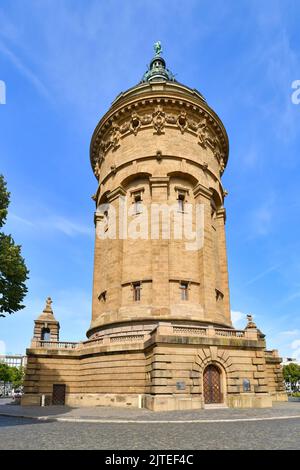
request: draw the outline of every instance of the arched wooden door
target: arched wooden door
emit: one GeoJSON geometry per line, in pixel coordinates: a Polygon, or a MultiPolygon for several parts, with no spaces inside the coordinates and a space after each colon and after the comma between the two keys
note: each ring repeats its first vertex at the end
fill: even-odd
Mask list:
{"type": "Polygon", "coordinates": [[[209,364],[204,371],[203,379],[204,397],[204,404],[223,403],[223,398],[221,388],[221,373],[220,369],[216,366],[212,364],[209,364]]]}

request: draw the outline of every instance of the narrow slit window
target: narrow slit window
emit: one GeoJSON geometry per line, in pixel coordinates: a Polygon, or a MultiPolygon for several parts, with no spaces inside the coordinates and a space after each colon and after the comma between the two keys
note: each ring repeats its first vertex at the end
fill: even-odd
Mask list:
{"type": "Polygon", "coordinates": [[[139,193],[134,196],[134,213],[137,214],[141,213],[142,211],[142,198],[140,193],[139,193]]]}
{"type": "Polygon", "coordinates": [[[178,196],[178,209],[180,212],[184,212],[185,196],[185,194],[181,193],[179,193],[178,196]]]}
{"type": "Polygon", "coordinates": [[[183,282],[180,282],[180,290],[181,300],[184,301],[188,300],[188,284],[189,283],[181,281],[183,282]]]}
{"type": "Polygon", "coordinates": [[[141,300],[141,283],[139,282],[133,284],[133,300],[136,302],[141,300]]]}
{"type": "Polygon", "coordinates": [[[105,224],[105,233],[108,229],[109,225],[109,215],[107,209],[105,212],[104,210],[105,224]]]}
{"type": "Polygon", "coordinates": [[[104,292],[100,293],[99,297],[98,297],[100,301],[104,303],[105,301],[106,303],[106,293],[107,295],[106,291],[102,291],[104,292]]]}

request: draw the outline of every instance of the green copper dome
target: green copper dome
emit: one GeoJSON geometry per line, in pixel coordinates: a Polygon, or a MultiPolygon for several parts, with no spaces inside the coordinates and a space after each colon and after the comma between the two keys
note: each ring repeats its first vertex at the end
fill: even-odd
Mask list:
{"type": "Polygon", "coordinates": [[[162,81],[160,80],[167,81],[176,81],[174,75],[170,70],[166,68],[166,63],[162,56],[161,58],[162,50],[160,40],[154,44],[155,55],[151,61],[147,71],[144,74],[141,83],[145,82],[162,81]]]}

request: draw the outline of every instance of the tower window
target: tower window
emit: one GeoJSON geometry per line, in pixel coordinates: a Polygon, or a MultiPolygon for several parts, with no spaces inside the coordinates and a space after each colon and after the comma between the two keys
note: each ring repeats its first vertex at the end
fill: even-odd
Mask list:
{"type": "Polygon", "coordinates": [[[224,294],[220,291],[217,289],[216,290],[216,301],[219,302],[223,300],[224,296],[224,294]]]}
{"type": "Polygon", "coordinates": [[[98,295],[100,296],[98,297],[99,301],[104,302],[106,302],[106,296],[107,292],[105,291],[104,291],[98,295]]]}
{"type": "Polygon", "coordinates": [[[180,193],[178,195],[178,209],[180,212],[184,212],[185,195],[186,194],[180,193]]]}
{"type": "Polygon", "coordinates": [[[142,212],[142,200],[141,193],[139,193],[134,195],[134,214],[138,214],[142,212]]]}
{"type": "Polygon", "coordinates": [[[180,283],[180,290],[181,300],[185,301],[188,300],[188,282],[182,281],[180,283]]]}
{"type": "Polygon", "coordinates": [[[142,213],[142,194],[144,190],[144,188],[140,188],[132,191],[131,190],[131,195],[133,206],[133,210],[132,214],[135,215],[142,213]]]}
{"type": "Polygon", "coordinates": [[[105,212],[104,210],[105,224],[105,233],[108,229],[109,223],[109,215],[107,209],[105,212]]]}
{"type": "Polygon", "coordinates": [[[178,211],[183,213],[185,209],[185,204],[186,204],[189,191],[187,188],[175,186],[175,190],[177,194],[178,207],[178,211]]]}
{"type": "Polygon", "coordinates": [[[50,341],[51,338],[50,333],[50,329],[48,328],[43,328],[41,332],[41,340],[44,341],[50,341]]]}
{"type": "Polygon", "coordinates": [[[136,301],[140,301],[141,299],[141,282],[135,282],[133,285],[133,300],[136,301]]]}

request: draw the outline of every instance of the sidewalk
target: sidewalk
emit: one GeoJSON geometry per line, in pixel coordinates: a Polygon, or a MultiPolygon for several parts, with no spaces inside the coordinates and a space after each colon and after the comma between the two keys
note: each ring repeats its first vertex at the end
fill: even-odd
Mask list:
{"type": "Polygon", "coordinates": [[[234,409],[230,408],[214,409],[206,409],[182,411],[153,412],[146,409],[127,408],[91,407],[73,408],[65,406],[49,406],[45,407],[29,406],[23,407],[16,404],[11,399],[0,399],[0,416],[10,416],[22,418],[28,418],[51,421],[78,422],[111,423],[164,422],[221,422],[226,421],[230,422],[243,420],[247,421],[300,418],[300,402],[286,402],[274,404],[273,408],[257,409],[234,409]]]}

